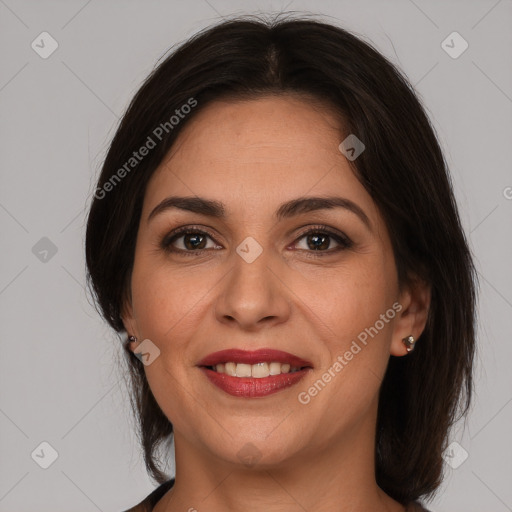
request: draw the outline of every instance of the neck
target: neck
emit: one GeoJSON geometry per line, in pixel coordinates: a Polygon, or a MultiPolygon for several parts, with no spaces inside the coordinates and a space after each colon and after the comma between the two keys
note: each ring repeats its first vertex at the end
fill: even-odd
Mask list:
{"type": "Polygon", "coordinates": [[[173,487],[155,507],[154,512],[172,512],[180,510],[219,512],[245,510],[249,511],[284,512],[311,510],[318,512],[365,512],[369,510],[376,512],[405,512],[405,507],[383,492],[376,483],[374,461],[375,413],[362,424],[355,425],[341,442],[318,440],[279,464],[265,465],[259,462],[251,466],[229,462],[190,442],[179,432],[175,432],[176,481],[173,487]]]}

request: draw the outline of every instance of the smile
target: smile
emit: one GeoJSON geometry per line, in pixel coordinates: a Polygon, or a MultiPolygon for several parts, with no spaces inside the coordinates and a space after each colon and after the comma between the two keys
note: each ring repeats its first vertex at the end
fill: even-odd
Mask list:
{"type": "Polygon", "coordinates": [[[262,362],[254,364],[227,362],[208,367],[210,369],[219,373],[223,373],[233,377],[244,377],[263,378],[276,375],[298,372],[302,367],[291,367],[290,363],[270,362],[272,363],[262,362]]]}
{"type": "MultiPolygon", "coordinates": [[[[199,367],[212,384],[223,391],[233,396],[244,398],[254,398],[267,396],[288,388],[296,384],[305,377],[311,368],[296,369],[292,372],[278,374],[259,377],[255,377],[233,376],[226,373],[220,373],[208,367],[199,367]]],[[[252,372],[251,365],[235,365],[238,366],[249,366],[252,372]]]]}
{"type": "Polygon", "coordinates": [[[212,353],[202,359],[197,365],[210,382],[226,393],[238,397],[251,398],[267,396],[295,385],[312,369],[312,363],[293,354],[279,350],[268,348],[264,348],[253,351],[232,348],[212,353]]]}

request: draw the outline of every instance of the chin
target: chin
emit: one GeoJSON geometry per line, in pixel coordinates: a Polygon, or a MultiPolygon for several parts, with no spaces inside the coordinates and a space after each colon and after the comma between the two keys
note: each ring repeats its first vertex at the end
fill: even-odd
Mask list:
{"type": "MultiPolygon", "coordinates": [[[[262,470],[289,463],[297,457],[304,440],[302,436],[295,436],[288,434],[285,439],[274,432],[270,435],[265,432],[260,431],[260,434],[239,436],[232,438],[226,434],[226,439],[221,442],[210,446],[211,452],[219,458],[230,464],[241,465],[251,469],[257,469],[262,470]]],[[[211,437],[208,442],[211,444],[211,437]]]]}

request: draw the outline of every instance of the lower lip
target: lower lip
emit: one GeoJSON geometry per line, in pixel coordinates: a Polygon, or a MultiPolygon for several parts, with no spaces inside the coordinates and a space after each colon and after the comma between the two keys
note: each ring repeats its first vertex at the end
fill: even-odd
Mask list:
{"type": "Polygon", "coordinates": [[[220,373],[205,367],[199,367],[212,383],[227,393],[233,396],[247,398],[261,397],[269,395],[290,387],[299,382],[305,376],[309,369],[309,367],[295,372],[260,378],[244,377],[236,377],[230,376],[224,373],[220,373]]]}

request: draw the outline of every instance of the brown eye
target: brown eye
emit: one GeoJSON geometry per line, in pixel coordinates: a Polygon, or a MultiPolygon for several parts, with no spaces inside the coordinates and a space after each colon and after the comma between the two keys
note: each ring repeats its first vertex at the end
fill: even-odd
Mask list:
{"type": "Polygon", "coordinates": [[[206,246],[206,236],[196,233],[188,233],[179,237],[179,238],[183,238],[183,244],[187,250],[204,249],[206,246]]]}
{"type": "Polygon", "coordinates": [[[305,247],[299,248],[301,250],[305,250],[309,252],[328,253],[338,252],[338,251],[349,248],[353,245],[352,241],[345,235],[333,232],[324,228],[315,227],[305,232],[296,240],[305,239],[305,247]],[[332,249],[333,241],[338,245],[332,249]]]}
{"type": "Polygon", "coordinates": [[[208,233],[201,230],[188,228],[184,228],[173,232],[164,238],[161,243],[161,247],[168,252],[185,253],[199,253],[205,250],[218,247],[216,243],[209,247],[207,245],[208,238],[213,241],[213,237],[208,233]]]}
{"type": "MultiPolygon", "coordinates": [[[[202,252],[211,249],[219,249],[223,247],[217,245],[212,235],[205,231],[188,227],[186,228],[181,228],[172,232],[163,239],[160,245],[167,252],[187,255],[202,254],[202,252]],[[212,241],[212,245],[208,246],[208,238],[212,241]]],[[[305,247],[299,247],[299,250],[312,253],[316,256],[321,256],[331,254],[351,247],[353,243],[346,235],[328,230],[325,227],[319,226],[310,229],[302,234],[297,240],[305,239],[305,247]],[[333,248],[333,242],[337,245],[333,248]]]]}

